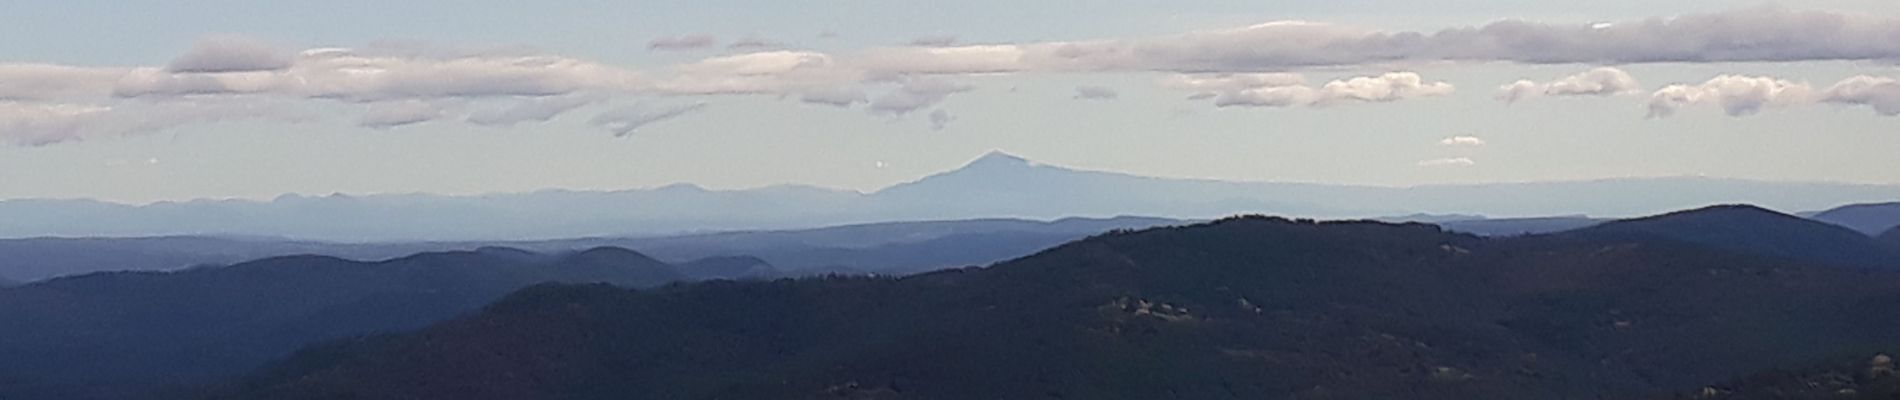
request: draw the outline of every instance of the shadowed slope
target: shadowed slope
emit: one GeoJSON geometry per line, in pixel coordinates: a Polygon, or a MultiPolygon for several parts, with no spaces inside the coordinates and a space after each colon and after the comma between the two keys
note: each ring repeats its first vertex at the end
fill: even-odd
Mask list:
{"type": "Polygon", "coordinates": [[[1870,235],[1875,235],[1900,226],[1900,201],[1890,203],[1858,204],[1844,206],[1817,213],[1812,217],[1817,220],[1843,226],[1870,235]]]}
{"type": "Polygon", "coordinates": [[[1900,265],[1900,252],[1887,248],[1871,238],[1848,229],[1752,206],[1728,205],[1678,212],[1651,217],[1616,221],[1572,232],[1576,235],[1607,237],[1648,237],[1685,242],[1740,253],[1862,268],[1894,268],[1900,265]]]}
{"type": "Polygon", "coordinates": [[[0,290],[0,360],[0,398],[117,398],[161,384],[195,383],[250,369],[311,342],[374,332],[412,329],[474,310],[516,289],[543,282],[604,283],[636,287],[654,286],[686,279],[671,266],[624,249],[598,249],[566,255],[546,255],[505,248],[484,248],[476,251],[427,253],[379,262],[359,262],[320,256],[292,256],[168,273],[102,273],[58,279],[0,290]]]}
{"type": "Polygon", "coordinates": [[[1431,225],[1360,222],[1314,223],[1265,218],[1237,218],[1202,225],[1099,236],[986,269],[947,271],[897,279],[840,279],[706,284],[637,291],[594,286],[540,286],[517,293],[477,314],[416,333],[319,345],[221,390],[217,398],[268,399],[536,398],[819,399],[1053,398],[1128,399],[1327,398],[1593,398],[1667,392],[1803,360],[1891,345],[1900,321],[1864,316],[1900,313],[1900,277],[1743,256],[1651,237],[1548,236],[1490,240],[1443,232],[1431,225]]]}

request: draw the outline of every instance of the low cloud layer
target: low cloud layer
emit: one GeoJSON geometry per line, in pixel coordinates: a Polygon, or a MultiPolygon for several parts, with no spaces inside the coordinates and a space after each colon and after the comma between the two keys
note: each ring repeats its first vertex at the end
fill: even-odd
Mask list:
{"type": "Polygon", "coordinates": [[[157,103],[137,102],[106,106],[35,102],[0,101],[0,143],[17,145],[36,146],[90,138],[104,138],[161,132],[186,125],[238,120],[265,120],[292,123],[307,121],[312,116],[274,104],[216,100],[212,101],[188,101],[157,103]]]}
{"type": "Polygon", "coordinates": [[[946,111],[946,110],[939,109],[932,112],[928,117],[932,129],[940,131],[946,128],[948,124],[956,120],[958,118],[946,111]]]}
{"type": "Polygon", "coordinates": [[[1453,167],[1467,167],[1476,165],[1475,161],[1469,158],[1463,157],[1458,157],[1454,158],[1444,158],[1419,161],[1416,165],[1420,167],[1432,168],[1453,167]]]}
{"type": "Polygon", "coordinates": [[[1478,147],[1486,145],[1487,142],[1476,136],[1462,135],[1464,136],[1453,136],[1440,140],[1439,144],[1444,146],[1465,147],[1478,147]]]}
{"type": "Polygon", "coordinates": [[[1521,80],[1500,87],[1496,97],[1500,100],[1512,103],[1529,98],[1543,96],[1602,96],[1639,93],[1643,90],[1640,83],[1627,72],[1611,67],[1602,67],[1578,74],[1560,78],[1547,82],[1539,82],[1528,80],[1521,80]]]}
{"type": "MultiPolygon", "coordinates": [[[[1338,67],[1406,69],[1417,64],[1447,62],[1580,63],[1607,65],[1646,63],[1795,62],[1829,60],[1900,61],[1900,17],[1760,7],[1715,13],[1589,24],[1559,24],[1514,20],[1426,31],[1385,30],[1305,21],[1286,21],[1148,37],[964,45],[947,36],[924,38],[913,43],[834,52],[805,50],[749,35],[731,43],[728,54],[666,67],[637,69],[557,55],[490,52],[437,52],[382,48],[316,48],[299,51],[240,36],[207,37],[162,65],[102,67],[0,62],[0,100],[13,109],[0,115],[0,142],[40,144],[151,131],[126,128],[212,122],[227,119],[197,116],[193,104],[316,101],[345,103],[361,113],[352,116],[365,126],[399,126],[427,112],[395,113],[393,104],[463,104],[465,109],[443,109],[432,118],[489,126],[544,122],[587,105],[687,96],[762,95],[898,118],[936,110],[951,96],[973,90],[970,75],[1006,73],[1167,73],[1165,85],[1221,107],[1289,107],[1391,102],[1450,94],[1455,86],[1404,71],[1311,83],[1301,74],[1338,67]],[[153,123],[69,124],[50,121],[98,120],[97,110],[107,110],[117,122],[148,118],[153,123]],[[182,116],[127,114],[137,107],[149,113],[181,112],[182,116]]],[[[1775,78],[1730,75],[1701,83],[1672,85],[1650,92],[1649,115],[1662,118],[1687,107],[1712,103],[1732,115],[1748,115],[1770,108],[1820,103],[1869,107],[1882,116],[1900,114],[1894,78],[1867,75],[1823,88],[1775,78]]],[[[1524,80],[1499,88],[1498,98],[1508,102],[1547,96],[1600,96],[1638,91],[1637,81],[1618,68],[1606,67],[1548,81],[1524,80]]],[[[656,39],[647,45],[654,51],[713,49],[721,43],[711,34],[694,34],[656,39]]],[[[1074,98],[1096,100],[1118,98],[1111,87],[1077,87],[1074,98]]],[[[629,133],[647,122],[623,116],[601,119],[629,133]]]]}
{"type": "Polygon", "coordinates": [[[1884,116],[1900,116],[1900,78],[1889,77],[1857,76],[1842,81],[1830,87],[1822,93],[1822,102],[1847,105],[1862,105],[1871,107],[1877,114],[1884,116]]]}
{"type": "Polygon", "coordinates": [[[1089,100],[1110,100],[1119,98],[1119,92],[1112,88],[1101,86],[1080,86],[1075,89],[1074,99],[1089,100]]]}
{"type": "Polygon", "coordinates": [[[603,95],[582,93],[571,95],[520,99],[505,107],[484,109],[470,114],[465,120],[470,123],[484,126],[505,127],[527,122],[546,122],[560,115],[584,106],[605,101],[607,97],[603,95]]]}
{"type": "Polygon", "coordinates": [[[1715,105],[1731,116],[1746,116],[1759,113],[1766,109],[1816,104],[1829,104],[1871,107],[1879,116],[1900,116],[1900,79],[1874,76],[1858,76],[1845,79],[1825,89],[1817,89],[1809,83],[1762,76],[1722,75],[1699,84],[1679,84],[1666,86],[1652,93],[1648,104],[1649,116],[1653,118],[1670,117],[1683,108],[1699,105],[1715,105]]]}
{"type": "Polygon", "coordinates": [[[407,100],[370,104],[357,122],[359,126],[378,129],[384,129],[420,123],[434,120],[443,116],[446,112],[442,106],[423,101],[407,100]]]}
{"type": "Polygon", "coordinates": [[[1308,67],[1349,66],[1398,62],[1468,61],[1543,64],[1574,63],[1617,64],[1644,63],[1780,62],[1830,60],[1900,60],[1900,18],[1819,11],[1798,11],[1775,7],[1759,7],[1719,13],[1588,24],[1553,24],[1511,19],[1481,26],[1449,28],[1431,32],[1381,30],[1306,21],[1279,21],[1233,29],[1204,31],[1157,37],[976,46],[891,49],[872,55],[870,64],[889,71],[956,73],[1020,71],[1111,71],[1260,72],[1308,67]]]}
{"type": "Polygon", "coordinates": [[[1366,102],[1389,102],[1418,97],[1442,96],[1454,92],[1456,87],[1446,82],[1431,82],[1414,72],[1394,72],[1375,76],[1352,77],[1333,81],[1317,87],[1307,85],[1301,75],[1279,73],[1253,74],[1180,75],[1163,82],[1167,86],[1198,91],[1194,98],[1212,98],[1217,107],[1245,106],[1252,107],[1330,106],[1343,103],[1366,102]]]}
{"type": "Polygon", "coordinates": [[[686,35],[657,38],[648,43],[648,49],[662,51],[677,51],[694,50],[710,48],[718,44],[718,39],[714,36],[707,34],[692,34],[686,35]]]}
{"type": "Polygon", "coordinates": [[[292,53],[266,42],[248,37],[230,35],[220,35],[206,38],[197,42],[192,48],[168,64],[164,70],[175,73],[208,73],[274,71],[289,68],[293,62],[292,53]]]}
{"type": "Polygon", "coordinates": [[[607,130],[617,137],[628,137],[638,130],[651,124],[675,118],[704,109],[708,104],[701,103],[687,105],[665,106],[637,105],[619,108],[602,113],[593,118],[589,123],[607,130]]]}
{"type": "Polygon", "coordinates": [[[894,90],[870,101],[868,108],[871,113],[895,116],[902,116],[918,110],[935,106],[954,94],[966,92],[974,89],[974,86],[936,77],[925,77],[910,79],[894,90]]]}

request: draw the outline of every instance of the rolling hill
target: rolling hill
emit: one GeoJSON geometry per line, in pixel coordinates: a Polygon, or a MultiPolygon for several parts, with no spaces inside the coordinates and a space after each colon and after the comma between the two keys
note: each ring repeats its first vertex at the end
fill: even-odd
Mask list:
{"type": "Polygon", "coordinates": [[[1753,206],[1739,205],[1725,205],[1642,218],[1610,222],[1567,233],[1574,235],[1612,237],[1651,237],[1706,246],[1732,252],[1816,263],[1868,268],[1900,269],[1900,251],[1890,248],[1867,236],[1845,228],[1753,206]]]}
{"type": "MultiPolygon", "coordinates": [[[[0,361],[0,399],[120,399],[161,386],[206,382],[249,369],[314,341],[416,328],[474,310],[520,288],[545,282],[608,283],[632,287],[651,287],[692,278],[722,277],[713,265],[694,263],[673,266],[628,250],[607,247],[571,253],[545,254],[505,248],[485,248],[472,251],[427,253],[377,262],[360,262],[320,256],[292,256],[174,272],[101,273],[57,279],[0,290],[0,361]]],[[[769,270],[770,266],[750,265],[745,272],[769,270]]]]}
{"type": "Polygon", "coordinates": [[[1812,218],[1850,228],[1868,235],[1876,235],[1900,226],[1900,202],[1890,202],[1892,203],[1856,204],[1838,207],[1814,214],[1812,218]]]}
{"type": "MultiPolygon", "coordinates": [[[[1245,216],[1192,226],[1106,234],[984,269],[951,270],[899,278],[842,278],[716,283],[633,290],[594,285],[542,285],[518,292],[478,313],[412,333],[372,336],[313,346],[233,383],[206,389],[212,399],[516,399],[520,398],[825,399],[1054,398],[1122,399],[1331,398],[1473,399],[1482,398],[1598,399],[1682,392],[1757,371],[1895,347],[1900,311],[1900,274],[1849,269],[1739,253],[1657,235],[1566,234],[1487,239],[1420,224],[1300,221],[1245,216]]],[[[1745,209],[1719,208],[1673,214],[1666,221],[1742,220],[1746,226],[1782,227],[1778,216],[1745,209]]],[[[1789,238],[1820,232],[1798,226],[1789,238]]]]}

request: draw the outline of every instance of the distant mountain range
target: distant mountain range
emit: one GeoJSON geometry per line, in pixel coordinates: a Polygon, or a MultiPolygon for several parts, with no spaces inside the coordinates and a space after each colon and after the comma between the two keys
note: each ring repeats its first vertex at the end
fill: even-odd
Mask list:
{"type": "Polygon", "coordinates": [[[746,231],[659,237],[613,238],[587,238],[529,241],[345,243],[252,238],[194,237],[0,239],[0,278],[29,281],[101,271],[167,271],[203,265],[221,265],[274,256],[321,255],[356,260],[382,260],[423,252],[462,251],[488,247],[509,247],[541,252],[564,252],[609,246],[633,249],[667,261],[678,262],[725,256],[756,257],[786,270],[788,274],[857,273],[903,274],[944,268],[983,265],[1027,255],[1048,247],[1117,229],[1137,229],[1186,223],[1175,219],[1120,217],[1104,219],[1072,218],[1049,221],[995,219],[880,223],[785,231],[746,231]]]}
{"type": "Polygon", "coordinates": [[[898,278],[848,278],[706,283],[634,291],[601,285],[541,285],[517,292],[478,313],[410,333],[365,337],[315,345],[229,384],[206,387],[188,399],[618,399],[981,399],[1004,398],[1161,399],[1318,398],[1333,399],[1504,399],[1699,398],[1750,393],[1770,399],[1777,385],[1814,390],[1798,381],[1754,379],[1740,393],[1718,388],[1739,376],[1851,357],[1860,360],[1900,347],[1900,269],[1868,270],[1862,257],[1821,252],[1874,251],[1863,234],[1759,208],[1724,206],[1623,221],[1557,234],[1485,238],[1416,223],[1319,222],[1253,217],[1097,236],[988,268],[951,270],[898,278]],[[1848,244],[1809,249],[1800,246],[1836,241],[1848,244]]]}
{"type": "Polygon", "coordinates": [[[231,200],[172,202],[135,206],[84,200],[0,200],[0,237],[61,237],[213,235],[261,236],[348,242],[514,240],[601,236],[644,236],[731,230],[792,229],[873,222],[989,218],[1052,219],[1073,216],[1147,215],[1181,219],[1205,219],[1248,213],[1325,218],[1355,218],[1426,213],[1524,217],[1583,214],[1598,217],[1635,216],[1722,203],[1750,203],[1780,210],[1817,210],[1845,204],[1900,199],[1900,186],[1770,182],[1692,177],[1615,179],[1591,181],[1389,187],[1154,178],[1050,166],[1002,153],[990,153],[958,169],[869,193],[798,186],[783,186],[744,190],[708,190],[688,185],[609,192],[550,191],[480,196],[393,195],[304,197],[287,195],[268,202],[231,200]]]}
{"type": "MultiPolygon", "coordinates": [[[[907,274],[945,268],[988,264],[1022,256],[1063,243],[1116,229],[1136,229],[1191,223],[1186,220],[1138,217],[1101,218],[1066,218],[1048,222],[1016,219],[989,219],[876,223],[793,230],[743,231],[651,237],[610,237],[523,241],[488,241],[351,243],[244,237],[172,236],[168,237],[0,239],[0,278],[23,282],[100,271],[165,271],[204,265],[221,265],[268,257],[307,254],[359,260],[379,260],[424,252],[471,250],[483,247],[510,247],[542,252],[561,252],[608,246],[630,248],[673,263],[722,256],[756,257],[794,274],[851,273],[907,274]]],[[[1583,216],[1528,218],[1487,218],[1477,215],[1412,215],[1375,218],[1385,222],[1428,222],[1452,231],[1488,236],[1508,236],[1560,232],[1595,226],[1613,220],[1583,216]]],[[[1809,215],[1845,226],[1882,226],[1878,213],[1865,219],[1841,210],[1866,209],[1868,205],[1852,205],[1809,215]]],[[[1842,242],[1867,241],[1843,237],[1842,242]]]]}
{"type": "Polygon", "coordinates": [[[612,248],[550,254],[503,248],[485,248],[473,251],[425,253],[379,262],[360,262],[320,256],[290,256],[174,272],[102,273],[59,279],[0,290],[0,399],[120,399],[139,396],[164,386],[200,383],[248,370],[308,343],[371,333],[407,330],[476,310],[510,292],[542,282],[605,283],[628,287],[649,287],[690,280],[779,276],[777,269],[756,259],[722,258],[671,265],[628,250],[612,248]]]}

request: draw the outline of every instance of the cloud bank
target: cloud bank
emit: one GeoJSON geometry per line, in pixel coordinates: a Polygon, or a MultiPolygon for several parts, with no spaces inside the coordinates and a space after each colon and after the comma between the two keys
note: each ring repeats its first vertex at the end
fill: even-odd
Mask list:
{"type": "Polygon", "coordinates": [[[1756,114],[1766,109],[1818,104],[1829,104],[1855,106],[1869,106],[1880,116],[1900,116],[1900,78],[1861,75],[1847,78],[1824,89],[1817,89],[1809,83],[1763,76],[1722,75],[1699,84],[1677,84],[1664,87],[1652,93],[1648,104],[1649,118],[1660,118],[1672,116],[1681,108],[1706,104],[1717,105],[1729,116],[1746,116],[1756,114]]]}
{"type": "Polygon", "coordinates": [[[1528,98],[1542,96],[1602,96],[1638,93],[1643,90],[1640,83],[1627,72],[1611,67],[1602,67],[1578,74],[1560,78],[1547,82],[1539,82],[1528,80],[1521,80],[1500,87],[1496,97],[1500,100],[1512,103],[1528,98]]]}
{"type": "Polygon", "coordinates": [[[1488,144],[1484,140],[1476,136],[1463,135],[1465,136],[1453,136],[1440,140],[1439,144],[1444,146],[1467,147],[1479,147],[1488,144]]]}
{"type": "Polygon", "coordinates": [[[1475,161],[1469,158],[1463,157],[1447,158],[1426,160],[1418,162],[1416,165],[1420,167],[1432,168],[1445,167],[1467,167],[1476,165],[1475,161]]]}
{"type": "Polygon", "coordinates": [[[1199,75],[1179,75],[1163,82],[1165,86],[1199,91],[1196,98],[1212,98],[1217,107],[1241,106],[1254,107],[1328,106],[1344,103],[1368,103],[1389,102],[1418,97],[1442,96],[1454,92],[1456,87],[1446,82],[1430,82],[1414,72],[1393,72],[1375,76],[1360,76],[1331,81],[1318,87],[1307,85],[1304,77],[1297,74],[1269,73],[1199,75]]]}
{"type": "Polygon", "coordinates": [[[1080,86],[1075,89],[1076,93],[1073,97],[1074,99],[1089,100],[1110,100],[1119,98],[1119,92],[1112,88],[1101,86],[1080,86]]]}
{"type": "Polygon", "coordinates": [[[648,43],[648,49],[660,51],[680,51],[704,49],[718,45],[718,39],[714,36],[707,34],[691,34],[687,35],[656,38],[648,43]]]}
{"type": "MultiPolygon", "coordinates": [[[[217,122],[228,118],[202,116],[202,104],[233,102],[322,101],[357,104],[359,124],[395,127],[427,114],[410,105],[404,114],[393,105],[465,103],[471,111],[444,109],[433,117],[493,127],[543,122],[588,105],[689,96],[762,95],[898,118],[939,107],[948,97],[975,89],[961,78],[977,74],[1026,73],[1162,72],[1173,76],[1162,83],[1220,107],[1321,107],[1353,103],[1382,103],[1450,94],[1454,85],[1405,71],[1407,64],[1450,62],[1569,63],[1591,64],[1769,62],[1845,60],[1900,62],[1900,17],[1759,7],[1722,12],[1604,23],[1572,24],[1512,20],[1426,31],[1387,30],[1307,21],[1283,21],[1159,36],[968,45],[944,36],[897,45],[831,52],[797,49],[750,35],[730,44],[737,52],[666,67],[637,69],[558,55],[487,52],[447,53],[384,48],[314,48],[296,51],[244,36],[207,37],[162,65],[102,67],[0,62],[0,99],[9,110],[0,114],[0,142],[41,144],[153,131],[139,127],[217,122]],[[1309,84],[1301,73],[1331,67],[1377,68],[1396,72],[1309,84]],[[97,120],[111,114],[115,124],[57,122],[97,120]],[[183,115],[128,114],[132,110],[183,115]]],[[[1670,85],[1650,92],[1649,115],[1660,118],[1695,105],[1714,104],[1732,115],[1748,115],[1772,108],[1821,103],[1869,107],[1882,116],[1900,114],[1894,78],[1867,75],[1822,88],[1776,78],[1727,75],[1702,83],[1670,85]]],[[[1499,88],[1498,98],[1508,102],[1537,97],[1610,95],[1638,91],[1637,81],[1619,69],[1606,67],[1548,81],[1521,81],[1499,88]]],[[[712,49],[720,40],[706,33],[654,39],[647,48],[657,51],[712,49]]],[[[1106,87],[1079,87],[1076,99],[1109,99],[1119,95],[1106,87]]],[[[602,120],[627,133],[649,122],[620,115],[602,120]]]]}
{"type": "Polygon", "coordinates": [[[617,137],[627,137],[644,127],[655,123],[679,117],[705,108],[708,104],[702,103],[697,104],[670,106],[659,106],[637,105],[611,110],[598,115],[591,120],[590,124],[606,129],[617,137]]]}

